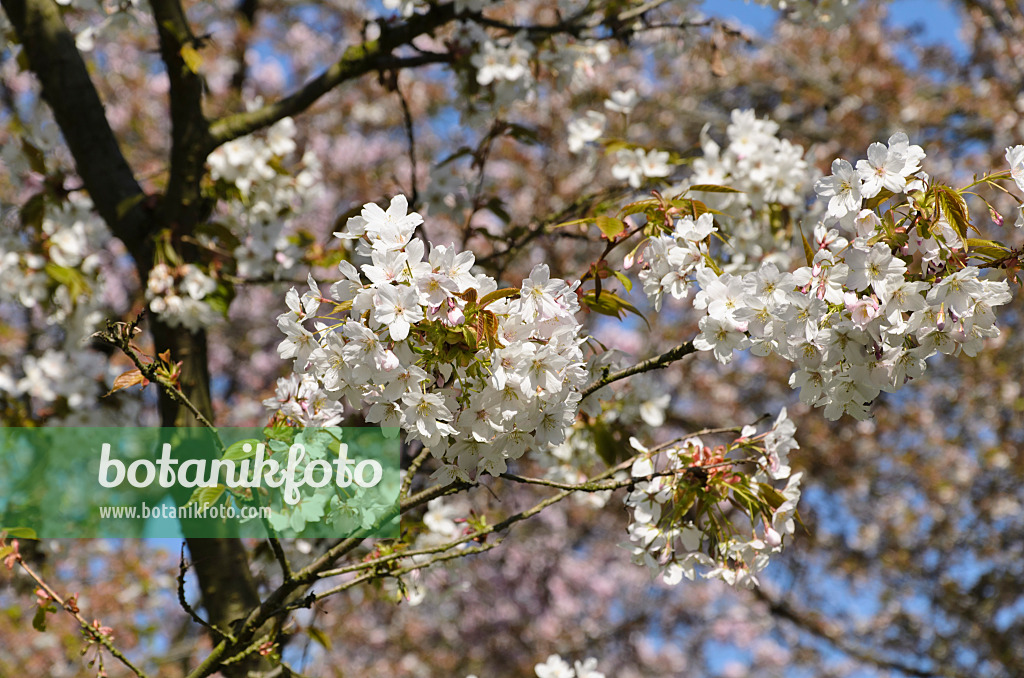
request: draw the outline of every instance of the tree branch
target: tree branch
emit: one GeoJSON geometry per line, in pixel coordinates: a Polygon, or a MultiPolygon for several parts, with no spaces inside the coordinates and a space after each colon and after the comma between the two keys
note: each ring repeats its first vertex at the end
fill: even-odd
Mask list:
{"type": "Polygon", "coordinates": [[[200,183],[205,171],[205,160],[211,148],[209,125],[202,111],[203,81],[185,54],[197,52],[200,45],[189,25],[183,9],[178,0],[150,0],[158,32],[161,57],[167,69],[170,92],[170,114],[172,126],[172,143],[168,183],[161,205],[160,215],[163,222],[168,225],[181,224],[192,226],[200,220],[200,183]]]}
{"type": "Polygon", "coordinates": [[[787,620],[817,637],[829,642],[844,653],[857,660],[887,670],[892,670],[920,678],[931,678],[938,675],[956,677],[959,675],[947,669],[940,669],[936,671],[930,671],[918,668],[899,661],[882,658],[848,641],[841,629],[827,623],[808,611],[796,609],[784,600],[773,597],[760,588],[755,588],[754,593],[757,598],[766,604],[772,614],[787,620]]]}
{"type": "Polygon", "coordinates": [[[697,351],[691,342],[685,342],[664,353],[644,361],[636,365],[614,373],[606,374],[586,387],[582,392],[582,398],[587,397],[599,389],[616,381],[641,373],[659,369],[697,351]]]}
{"type": "MultiPolygon", "coordinates": [[[[228,116],[214,122],[210,129],[210,151],[222,144],[269,126],[286,117],[303,112],[322,96],[340,84],[387,66],[392,50],[453,20],[456,16],[454,3],[433,6],[426,14],[413,16],[407,21],[392,27],[384,26],[380,38],[350,46],[336,63],[292,94],[257,110],[228,116]]],[[[405,64],[430,63],[437,60],[438,55],[426,54],[405,60],[405,64]]]]}

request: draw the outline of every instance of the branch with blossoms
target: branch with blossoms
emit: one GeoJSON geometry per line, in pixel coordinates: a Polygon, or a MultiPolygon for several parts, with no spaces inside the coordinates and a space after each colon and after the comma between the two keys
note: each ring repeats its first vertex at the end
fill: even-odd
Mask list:
{"type": "MultiPolygon", "coordinates": [[[[542,452],[567,441],[579,403],[602,387],[667,365],[697,351],[711,351],[720,362],[730,362],[733,351],[750,347],[758,354],[777,352],[801,367],[791,381],[806,402],[826,407],[826,416],[866,415],[866,404],[883,388],[895,389],[922,370],[927,351],[976,350],[981,338],[991,335],[991,307],[1006,302],[1005,283],[980,280],[964,256],[986,254],[965,236],[970,225],[961,192],[931,181],[919,168],[925,152],[898,133],[885,145],[875,143],[857,167],[837,160],[833,177],[816,181],[816,191],[828,201],[828,214],[814,230],[814,245],[804,239],[806,266],[785,274],[772,260],[755,267],[737,248],[729,255],[714,242],[724,238],[713,216],[738,205],[738,219],[751,218],[741,188],[700,182],[700,173],[724,175],[710,166],[712,155],[678,196],[631,202],[615,217],[593,218],[608,241],[605,254],[638,234],[642,239],[625,258],[626,267],[639,264],[639,278],[658,309],[665,291],[678,300],[699,286],[692,305],[701,314],[699,335],[661,355],[620,369],[594,363],[588,386],[581,348],[577,297],[598,311],[596,293],[583,294],[539,264],[518,289],[501,287],[485,274],[470,274],[474,255],[414,239],[423,217],[409,212],[404,197],[395,197],[386,211],[370,203],[335,236],[356,242],[355,254],[369,263],[338,265],[343,277],[325,295],[311,276],[305,294],[292,289],[278,324],[286,336],[279,347],[281,357],[293,359],[295,374],[267,404],[301,425],[326,425],[340,420],[342,399],[367,407],[367,421],[403,428],[407,439],[423,444],[414,472],[432,457],[439,465],[430,478],[457,491],[482,474],[541,485],[507,469],[529,449],[542,452]],[[940,338],[922,310],[935,307],[961,326],[970,318],[972,336],[940,338]],[[856,231],[855,240],[845,240],[832,225],[856,231]],[[919,262],[920,271],[907,279],[909,264],[919,262]],[[707,194],[706,202],[686,195],[707,194]]],[[[783,412],[769,433],[757,438],[748,426],[731,446],[710,448],[694,437],[658,457],[634,441],[633,479],[608,483],[545,481],[566,495],[629,486],[635,559],[661,571],[670,584],[693,576],[698,565],[731,583],[749,586],[794,528],[800,478],[787,464],[794,427],[783,412]],[[738,528],[720,506],[738,509],[750,525],[738,528]],[[758,461],[743,452],[752,446],[764,460],[758,461]]],[[[773,137],[778,127],[738,111],[729,133],[787,167],[801,150],[773,137]]],[[[798,162],[789,188],[775,184],[775,198],[795,211],[799,186],[811,183],[798,162]]],[[[741,184],[739,162],[726,179],[741,184]]],[[[470,540],[492,534],[494,527],[483,527],[470,540]]],[[[447,549],[467,543],[461,538],[447,542],[447,549]]],[[[336,559],[354,543],[330,552],[336,559]]],[[[774,218],[767,208],[752,218],[774,218]]]]}
{"type": "MultiPolygon", "coordinates": [[[[840,158],[832,164],[833,174],[814,183],[817,194],[827,203],[827,212],[814,228],[813,241],[803,240],[806,265],[785,273],[773,260],[756,265],[712,246],[711,236],[720,232],[708,213],[675,221],[671,228],[662,225],[664,209],[656,205],[643,241],[626,260],[627,265],[638,259],[644,290],[658,308],[665,291],[682,300],[696,286],[692,307],[703,314],[693,346],[699,351],[711,351],[722,364],[731,361],[734,351],[750,348],[755,355],[775,353],[797,366],[790,381],[806,404],[824,408],[829,420],[847,413],[861,419],[868,415],[868,405],[882,391],[893,392],[924,372],[926,358],[938,352],[977,354],[984,339],[997,335],[992,309],[1010,300],[1006,282],[980,278],[980,267],[967,265],[969,257],[998,266],[1011,262],[1015,254],[998,242],[968,237],[977,227],[971,222],[963,195],[973,185],[957,190],[936,182],[921,170],[924,151],[898,132],[885,144],[875,142],[855,165],[840,158]]],[[[781,149],[773,135],[776,128],[734,113],[737,141],[781,149]]],[[[1024,148],[1007,150],[1010,175],[992,175],[987,181],[1019,176],[1024,148]]],[[[687,190],[708,192],[734,198],[712,186],[696,185],[687,190]]],[[[724,170],[698,165],[700,171],[730,178],[724,170]]],[[[715,145],[705,163],[724,161],[715,145]]],[[[761,173],[766,162],[779,162],[770,156],[761,159],[761,173]]],[[[711,207],[732,205],[710,202],[711,207]]]]}
{"type": "Polygon", "coordinates": [[[106,330],[95,333],[93,338],[122,351],[137,368],[124,374],[115,381],[113,391],[139,384],[156,383],[172,400],[188,409],[201,426],[209,429],[214,436],[219,449],[223,453],[225,448],[218,435],[217,429],[181,389],[178,380],[180,372],[180,364],[172,363],[169,354],[161,354],[155,359],[145,354],[133,344],[133,338],[142,330],[138,327],[142,314],[130,323],[108,321],[106,330]]]}
{"type": "MultiPolygon", "coordinates": [[[[714,477],[728,466],[765,464],[762,454],[757,453],[726,461],[710,459],[705,462],[699,460],[689,466],[644,474],[635,471],[631,477],[619,477],[624,470],[636,465],[639,454],[592,477],[591,483],[562,489],[554,495],[538,502],[530,508],[507,517],[492,525],[482,524],[450,541],[421,547],[405,548],[379,544],[376,548],[378,555],[334,569],[329,565],[355,549],[362,540],[359,536],[343,540],[331,547],[319,558],[284,582],[238,627],[232,638],[223,638],[212,654],[193,674],[196,678],[210,674],[207,670],[223,657],[233,657],[253,650],[254,645],[264,642],[263,638],[255,639],[253,635],[266,621],[295,609],[308,607],[317,601],[366,582],[383,578],[399,578],[435,564],[487,551],[502,543],[488,539],[558,503],[583,491],[608,491],[654,481],[665,476],[677,477],[674,482],[689,486],[702,477],[714,477]],[[347,573],[357,576],[332,588],[312,593],[302,592],[317,581],[347,573]]],[[[471,484],[457,482],[428,488],[402,501],[400,509],[402,513],[449,495],[472,488],[471,484]]],[[[771,432],[756,437],[748,427],[735,442],[740,448],[750,451],[767,439],[771,432]]],[[[735,429],[701,431],[706,435],[735,429]]],[[[650,449],[642,453],[649,456],[650,449]]]]}
{"type": "MultiPolygon", "coordinates": [[[[6,542],[7,532],[0,532],[0,559],[10,571],[17,566],[37,584],[38,588],[36,592],[38,608],[33,626],[40,630],[45,630],[45,617],[47,613],[56,612],[59,607],[75,619],[89,646],[96,646],[95,656],[88,662],[90,666],[97,665],[97,676],[102,678],[106,676],[102,654],[103,649],[139,678],[147,678],[147,674],[126,657],[113,643],[112,629],[103,625],[97,620],[89,622],[82,615],[77,603],[78,593],[65,598],[59,595],[24,559],[19,550],[19,543],[17,539],[11,539],[10,543],[6,542]]],[[[88,651],[88,647],[82,651],[83,656],[88,651]]]]}

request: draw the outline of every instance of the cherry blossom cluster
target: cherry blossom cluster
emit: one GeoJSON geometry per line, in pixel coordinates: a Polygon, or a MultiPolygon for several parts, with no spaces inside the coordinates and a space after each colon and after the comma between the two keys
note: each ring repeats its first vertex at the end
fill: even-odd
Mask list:
{"type": "Polygon", "coordinates": [[[70,409],[86,408],[102,394],[100,380],[106,373],[106,361],[101,354],[91,351],[66,351],[50,348],[38,356],[32,355],[25,356],[21,365],[24,376],[16,378],[4,368],[0,368],[0,391],[14,397],[27,396],[41,403],[51,404],[61,399],[65,400],[70,409]]]}
{"type": "MultiPolygon", "coordinates": [[[[648,240],[637,259],[641,266],[638,277],[642,284],[644,292],[654,305],[655,310],[660,310],[666,290],[674,299],[683,299],[688,296],[693,274],[709,255],[708,237],[716,231],[711,213],[703,213],[697,219],[687,216],[675,221],[673,230],[670,234],[653,236],[648,240]]],[[[627,260],[626,268],[631,267],[633,261],[627,260]]]]}
{"type": "Polygon", "coordinates": [[[814,183],[817,194],[828,201],[827,216],[814,230],[813,245],[806,243],[807,265],[786,273],[770,260],[742,276],[721,270],[707,253],[702,240],[714,230],[709,216],[679,219],[673,234],[651,238],[640,256],[647,268],[640,274],[648,294],[658,304],[665,288],[677,299],[686,296],[693,280],[700,287],[692,306],[703,313],[694,345],[698,350],[711,351],[720,362],[730,362],[734,351],[749,348],[756,356],[774,353],[792,361],[797,368],[790,381],[806,404],[824,408],[826,417],[837,420],[844,412],[861,419],[868,415],[868,404],[883,391],[893,392],[924,372],[926,359],[936,353],[976,355],[985,339],[998,335],[993,308],[1011,300],[1007,282],[981,278],[979,267],[966,265],[966,245],[962,231],[951,225],[948,214],[957,214],[959,193],[933,183],[920,167],[925,152],[901,133],[868,148],[868,157],[854,164],[839,158],[832,164],[833,174],[814,183]]]}
{"type": "MultiPolygon", "coordinates": [[[[508,118],[513,108],[537,103],[538,83],[549,78],[560,88],[582,89],[597,76],[596,67],[611,60],[611,50],[606,41],[555,34],[539,40],[523,31],[510,35],[494,36],[477,22],[468,19],[458,22],[450,43],[459,50],[471,54],[462,78],[464,90],[473,95],[460,99],[462,120],[465,125],[483,128],[489,127],[495,116],[508,118]]],[[[579,10],[568,7],[569,3],[561,2],[567,13],[579,10]]]]}
{"type": "Polygon", "coordinates": [[[779,125],[770,119],[758,119],[753,110],[732,110],[730,124],[726,127],[727,142],[724,148],[711,138],[708,125],[701,132],[702,155],[693,162],[693,174],[681,188],[698,185],[726,186],[739,192],[718,193],[695,191],[695,195],[710,207],[727,215],[729,246],[724,253],[724,269],[730,272],[748,271],[762,261],[773,261],[780,266],[788,264],[787,244],[791,237],[786,221],[798,221],[807,215],[807,196],[819,174],[806,160],[803,148],[777,136],[779,125]],[[783,209],[787,218],[781,219],[783,209]]]}
{"type": "Polygon", "coordinates": [[[480,43],[480,51],[471,58],[471,62],[476,69],[476,82],[481,85],[488,85],[496,81],[508,81],[512,82],[530,77],[529,63],[531,51],[529,43],[514,37],[510,40],[499,42],[489,39],[480,43]]]}
{"type": "Polygon", "coordinates": [[[49,325],[60,325],[70,322],[76,311],[90,315],[100,303],[87,292],[103,285],[103,247],[111,237],[103,222],[94,214],[91,199],[80,193],[70,193],[62,202],[38,196],[42,212],[38,232],[31,233],[29,239],[20,234],[0,235],[0,301],[14,301],[27,308],[45,307],[46,320],[49,325]]]}
{"type": "Polygon", "coordinates": [[[312,374],[294,374],[278,379],[275,396],[264,400],[262,405],[305,427],[331,427],[340,425],[344,414],[344,406],[340,401],[330,398],[312,374]]]}
{"type": "MultiPolygon", "coordinates": [[[[309,290],[301,295],[293,288],[286,297],[289,310],[278,317],[278,326],[286,336],[279,346],[280,357],[294,359],[294,372],[315,377],[320,391],[302,394],[307,404],[322,396],[335,402],[345,397],[351,405],[365,410],[368,422],[403,428],[409,440],[420,440],[443,465],[434,476],[447,483],[482,471],[496,476],[506,470],[506,460],[520,458],[527,450],[560,444],[574,419],[586,373],[582,355],[576,286],[551,277],[547,265],[537,265],[519,289],[498,290],[495,280],[483,274],[473,274],[474,255],[446,246],[431,246],[429,253],[414,233],[423,218],[408,211],[405,196],[396,196],[386,211],[372,203],[365,205],[360,216],[351,218],[337,237],[356,241],[355,254],[370,260],[358,268],[346,260],[338,265],[343,279],[332,284],[325,296],[310,275],[309,290]]],[[[281,392],[288,407],[303,406],[291,398],[290,384],[281,392]]]]}
{"type": "Polygon", "coordinates": [[[302,257],[302,247],[291,239],[286,226],[288,218],[307,210],[321,192],[321,165],[316,155],[310,151],[303,153],[299,165],[287,173],[279,169],[297,150],[296,127],[291,118],[284,118],[268,129],[265,135],[251,135],[230,141],[214,150],[207,159],[212,180],[230,188],[219,205],[217,221],[227,227],[237,240],[232,252],[239,277],[252,279],[267,276],[286,277],[293,274],[302,257]]]}
{"type": "Polygon", "coordinates": [[[673,586],[685,578],[693,580],[699,570],[704,578],[717,578],[735,586],[751,587],[758,583],[757,575],[768,563],[770,555],[782,550],[783,538],[794,533],[801,473],[791,474],[787,453],[799,447],[793,438],[795,426],[783,408],[770,430],[757,436],[755,426],[744,426],[740,437],[728,446],[709,447],[697,436],[660,451],[648,450],[634,438],[629,441],[640,454],[630,470],[636,482],[624,501],[633,513],[628,529],[634,561],[660,573],[664,581],[673,586]],[[748,513],[749,524],[745,531],[720,512],[729,505],[741,507],[748,513]],[[751,475],[736,470],[739,463],[753,464],[756,469],[751,475]],[[780,481],[787,481],[782,490],[774,487],[780,481]]]}

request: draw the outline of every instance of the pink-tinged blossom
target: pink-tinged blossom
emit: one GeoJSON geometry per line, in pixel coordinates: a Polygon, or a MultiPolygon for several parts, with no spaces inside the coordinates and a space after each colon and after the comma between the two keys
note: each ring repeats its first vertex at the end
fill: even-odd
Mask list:
{"type": "Polygon", "coordinates": [[[877,300],[874,296],[868,297],[859,297],[853,292],[847,292],[844,299],[847,311],[849,312],[852,322],[859,328],[864,329],[873,320],[879,316],[879,304],[877,300]]]}

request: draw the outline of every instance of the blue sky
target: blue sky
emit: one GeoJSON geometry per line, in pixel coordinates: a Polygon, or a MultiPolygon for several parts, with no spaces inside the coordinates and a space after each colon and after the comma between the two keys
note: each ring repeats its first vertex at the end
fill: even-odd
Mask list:
{"type": "MultiPolygon", "coordinates": [[[[961,55],[967,52],[958,34],[960,21],[951,4],[946,0],[892,0],[888,9],[891,20],[897,25],[905,27],[916,26],[922,29],[921,40],[925,43],[944,43],[950,46],[956,54],[961,55]]],[[[746,0],[703,0],[702,10],[709,15],[734,18],[760,33],[767,33],[778,16],[777,11],[746,0]]]]}

